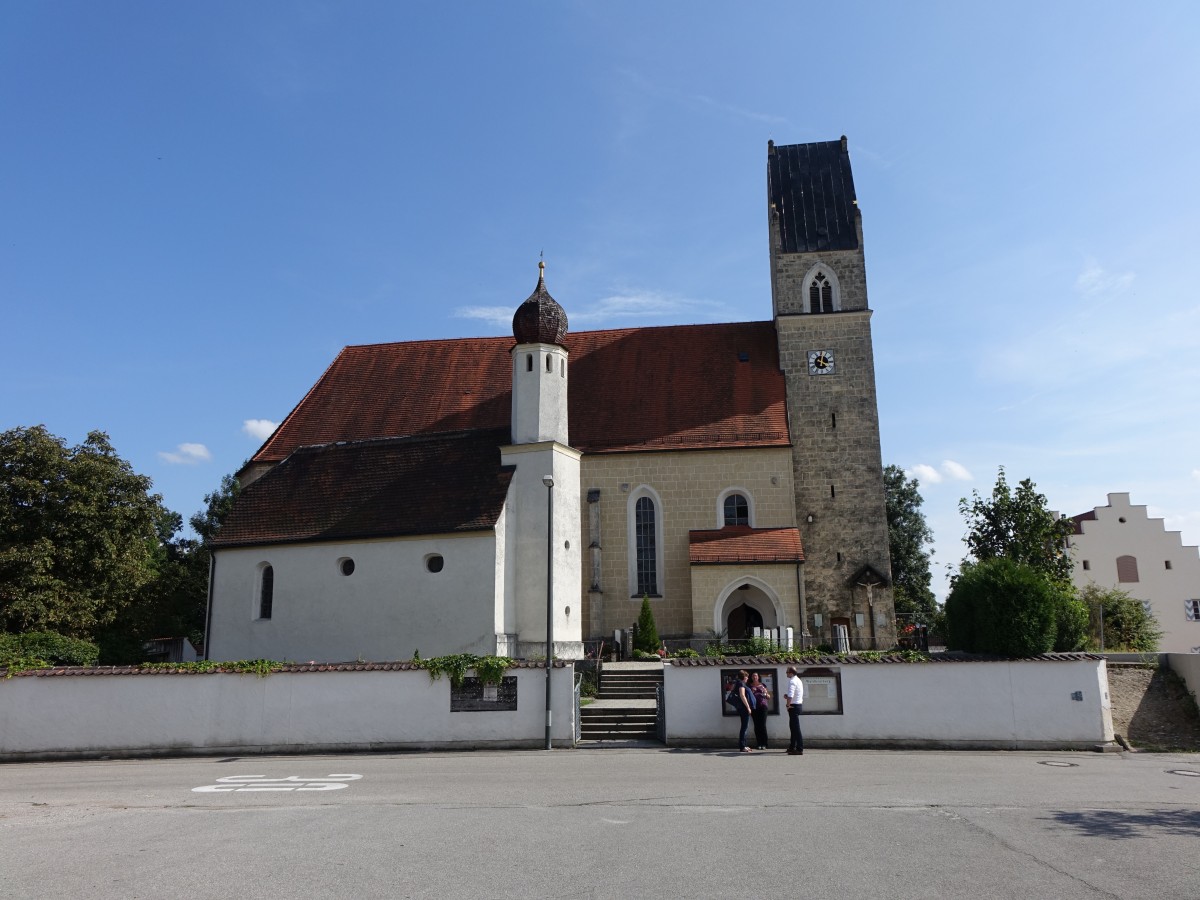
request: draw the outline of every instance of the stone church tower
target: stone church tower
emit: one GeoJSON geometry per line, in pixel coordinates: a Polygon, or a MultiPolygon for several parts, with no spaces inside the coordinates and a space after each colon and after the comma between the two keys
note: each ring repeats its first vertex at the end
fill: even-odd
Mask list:
{"type": "Polygon", "coordinates": [[[769,234],[773,313],[778,336],[780,361],[786,380],[797,519],[804,541],[802,611],[814,643],[834,643],[835,625],[845,626],[852,649],[892,646],[896,640],[875,381],[861,220],[852,179],[846,137],[838,141],[782,146],[768,145],[769,234]]]}

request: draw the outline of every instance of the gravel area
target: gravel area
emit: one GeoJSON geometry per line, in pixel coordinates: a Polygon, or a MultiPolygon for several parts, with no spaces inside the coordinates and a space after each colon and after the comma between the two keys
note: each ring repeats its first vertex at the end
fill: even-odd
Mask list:
{"type": "Polygon", "coordinates": [[[1200,718],[1195,701],[1183,682],[1172,671],[1150,667],[1117,665],[1111,663],[1107,666],[1114,732],[1122,737],[1134,750],[1177,750],[1200,751],[1200,718]]]}

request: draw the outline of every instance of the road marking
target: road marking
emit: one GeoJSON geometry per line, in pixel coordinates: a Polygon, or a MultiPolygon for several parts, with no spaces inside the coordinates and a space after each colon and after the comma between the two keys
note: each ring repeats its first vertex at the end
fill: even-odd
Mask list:
{"type": "Polygon", "coordinates": [[[310,778],[298,776],[291,776],[283,778],[267,778],[261,775],[228,776],[217,779],[217,783],[193,788],[192,792],[209,792],[322,791],[337,790],[347,787],[348,782],[361,779],[363,775],[355,774],[332,774],[325,777],[310,778]]]}

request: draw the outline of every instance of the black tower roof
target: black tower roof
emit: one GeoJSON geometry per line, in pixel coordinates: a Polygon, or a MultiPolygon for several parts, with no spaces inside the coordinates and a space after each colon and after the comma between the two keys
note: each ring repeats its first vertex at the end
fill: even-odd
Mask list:
{"type": "Polygon", "coordinates": [[[778,146],[770,144],[768,150],[769,201],[778,216],[782,252],[787,253],[858,249],[859,243],[856,221],[858,212],[846,140],[844,136],[838,141],[778,146]]]}

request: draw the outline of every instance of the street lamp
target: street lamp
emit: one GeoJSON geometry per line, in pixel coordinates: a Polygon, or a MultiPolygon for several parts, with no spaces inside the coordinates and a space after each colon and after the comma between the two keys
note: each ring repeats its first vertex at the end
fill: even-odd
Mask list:
{"type": "Polygon", "coordinates": [[[552,476],[547,475],[542,478],[542,483],[547,487],[547,614],[546,637],[546,697],[545,720],[545,750],[552,750],[551,728],[552,724],[552,696],[551,679],[553,664],[553,491],[554,481],[552,476]]]}

